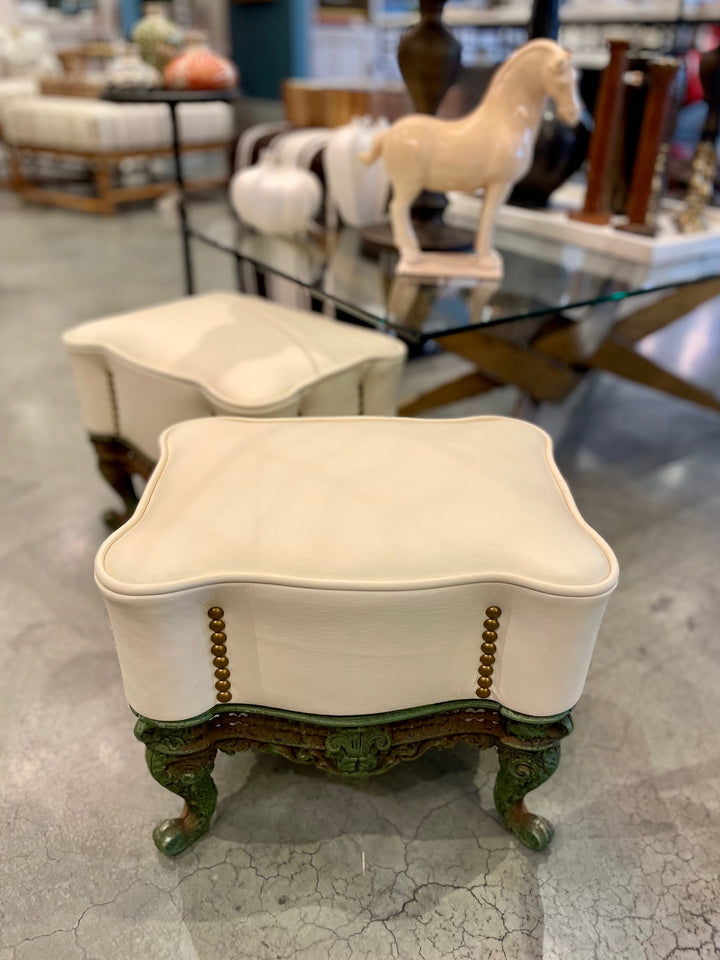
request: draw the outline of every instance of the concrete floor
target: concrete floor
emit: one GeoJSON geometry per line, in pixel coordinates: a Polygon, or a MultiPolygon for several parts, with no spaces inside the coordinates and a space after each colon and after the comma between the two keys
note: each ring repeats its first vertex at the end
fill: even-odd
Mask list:
{"type": "MultiPolygon", "coordinates": [[[[179,809],[179,801],[151,780],[134,738],[104,609],[92,580],[92,558],[104,534],[98,515],[112,498],[97,475],[81,425],[59,334],[78,321],[175,297],[182,291],[175,229],[148,208],[108,219],[24,207],[0,195],[0,527],[0,720],[4,743],[0,801],[0,960],[501,960],[712,960],[720,955],[720,660],[717,635],[720,558],[720,415],[599,375],[560,410],[540,410],[539,420],[556,434],[558,459],[584,515],[613,545],[621,565],[621,584],[609,607],[559,772],[530,798],[530,806],[558,826],[552,846],[540,855],[524,849],[501,829],[491,803],[495,757],[464,748],[426,756],[363,785],[350,785],[267,756],[220,757],[216,771],[221,800],[211,833],[175,862],[157,854],[150,837],[152,824],[179,809]]],[[[645,344],[717,390],[720,368],[717,303],[645,344]]],[[[199,257],[200,288],[232,287],[229,265],[209,250],[199,257]]],[[[406,385],[409,392],[453,366],[452,357],[413,360],[406,385]]],[[[440,414],[484,412],[511,404],[508,391],[440,414]]]]}

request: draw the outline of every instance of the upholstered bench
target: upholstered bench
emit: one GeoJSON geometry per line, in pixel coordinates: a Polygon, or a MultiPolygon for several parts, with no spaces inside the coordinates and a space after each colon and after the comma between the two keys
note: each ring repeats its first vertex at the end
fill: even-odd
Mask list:
{"type": "Polygon", "coordinates": [[[156,827],[155,842],[167,854],[179,853],[207,829],[217,798],[211,775],[216,751],[263,750],[353,778],[377,774],[432,747],[464,741],[498,748],[500,766],[494,798],[503,823],[527,846],[540,850],[552,837],[550,824],[526,810],[522,798],[552,775],[559,761],[559,742],[571,729],[570,710],[581,695],[600,621],[619,572],[611,549],[582,519],[556,467],[547,434],[526,422],[490,417],[464,420],[414,420],[397,418],[205,419],[178,424],[163,433],[161,458],[132,519],[105,542],[96,557],[96,580],[107,604],[127,695],[154,779],[187,801],[184,815],[156,827]]]}
{"type": "Polygon", "coordinates": [[[210,293],[83,324],[65,332],[63,339],[72,362],[84,422],[97,454],[100,472],[124,502],[123,513],[107,512],[105,520],[112,528],[129,518],[138,502],[132,475],[147,479],[158,456],[158,438],[163,429],[181,420],[226,414],[249,417],[279,417],[368,414],[394,415],[406,349],[400,341],[376,332],[330,320],[318,314],[289,309],[260,298],[232,293],[210,293]]]}
{"type": "MultiPolygon", "coordinates": [[[[112,214],[119,203],[156,197],[167,191],[174,182],[168,181],[129,186],[113,184],[112,173],[127,158],[169,156],[172,152],[170,116],[165,104],[119,104],[78,97],[35,96],[8,100],[1,112],[3,137],[11,152],[14,188],[25,199],[102,214],[112,214]],[[92,171],[96,190],[96,196],[79,195],[77,191],[56,189],[30,183],[26,175],[24,160],[50,158],[87,164],[92,171]]],[[[187,103],[178,106],[178,125],[182,151],[220,151],[228,156],[234,139],[234,110],[228,103],[187,103]]],[[[227,175],[185,184],[188,188],[218,186],[227,181],[227,175]]]]}

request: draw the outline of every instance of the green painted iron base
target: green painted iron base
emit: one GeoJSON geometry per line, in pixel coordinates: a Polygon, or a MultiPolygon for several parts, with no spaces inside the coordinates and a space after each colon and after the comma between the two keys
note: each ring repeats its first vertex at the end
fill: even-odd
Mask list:
{"type": "Polygon", "coordinates": [[[172,857],[182,852],[208,830],[218,795],[211,775],[218,750],[230,754],[251,749],[276,754],[298,763],[310,764],[343,777],[361,779],[384,772],[400,762],[415,759],[430,749],[450,747],[459,742],[498,748],[499,767],[494,790],[494,803],[505,827],[530,849],[540,850],[549,845],[554,828],[543,818],[528,811],[523,797],[548,779],[559,765],[560,740],[573,730],[570,712],[551,717],[534,717],[515,713],[491,701],[470,700],[445,703],[382,714],[346,717],[308,715],[261,707],[227,704],[186,722],[157,722],[138,716],[134,735],[146,745],[147,765],[156,781],[186,801],[181,817],[161,822],[152,835],[158,849],[172,857]]]}

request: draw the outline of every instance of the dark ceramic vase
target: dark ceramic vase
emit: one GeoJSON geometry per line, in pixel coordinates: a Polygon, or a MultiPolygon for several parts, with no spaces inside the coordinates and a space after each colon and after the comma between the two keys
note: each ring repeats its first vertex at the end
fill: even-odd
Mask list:
{"type": "Polygon", "coordinates": [[[716,141],[720,132],[720,47],[703,53],[700,64],[700,77],[703,88],[704,98],[708,106],[708,112],[702,132],[702,140],[716,141]]]}
{"type": "MultiPolygon", "coordinates": [[[[570,128],[557,118],[554,105],[550,105],[543,120],[536,143],[533,161],[528,174],[516,184],[509,198],[511,204],[530,207],[546,207],[550,195],[580,168],[586,157],[592,128],[592,117],[584,109],[579,124],[574,128],[570,128]]],[[[559,23],[558,0],[535,0],[529,28],[528,40],[542,37],[557,40],[559,23]]]]}
{"type": "MultiPolygon", "coordinates": [[[[417,112],[432,115],[436,113],[440,103],[450,87],[458,78],[461,67],[461,45],[442,22],[442,14],[446,0],[421,0],[420,5],[421,20],[402,35],[399,43],[397,56],[399,68],[417,112]]],[[[412,207],[413,220],[434,222],[438,224],[448,201],[443,193],[423,191],[412,207]]]]}
{"type": "Polygon", "coordinates": [[[417,112],[434,115],[444,95],[459,75],[461,64],[461,45],[442,22],[442,12],[446,0],[420,0],[421,21],[402,35],[398,47],[398,65],[417,112]]]}

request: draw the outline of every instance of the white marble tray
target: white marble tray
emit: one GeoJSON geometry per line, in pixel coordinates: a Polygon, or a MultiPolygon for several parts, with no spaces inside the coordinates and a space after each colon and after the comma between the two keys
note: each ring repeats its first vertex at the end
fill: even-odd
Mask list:
{"type": "MultiPolygon", "coordinates": [[[[569,219],[568,211],[582,209],[585,188],[575,184],[568,184],[556,191],[551,200],[551,207],[545,210],[537,210],[505,205],[498,212],[497,225],[502,230],[574,245],[653,268],[689,261],[718,257],[720,268],[720,208],[708,208],[707,215],[709,227],[703,232],[691,234],[677,234],[672,225],[672,217],[680,207],[680,203],[668,201],[664,203],[659,216],[659,234],[652,238],[617,230],[612,225],[600,226],[569,219]]],[[[450,192],[448,214],[452,220],[472,228],[477,222],[482,201],[480,197],[450,192]]],[[[615,222],[621,223],[624,218],[618,217],[615,222]]]]}

